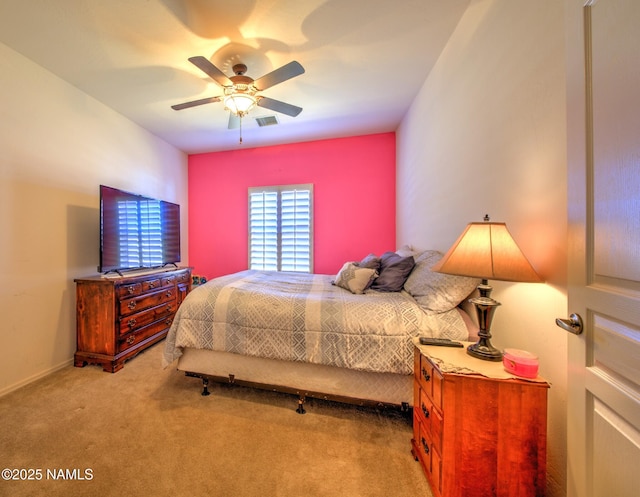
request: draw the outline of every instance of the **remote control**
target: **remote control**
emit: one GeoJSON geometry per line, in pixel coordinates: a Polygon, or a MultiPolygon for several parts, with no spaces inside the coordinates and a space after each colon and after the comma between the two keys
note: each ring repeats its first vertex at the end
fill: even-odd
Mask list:
{"type": "Polygon", "coordinates": [[[436,338],[420,337],[419,340],[420,344],[425,345],[439,346],[456,347],[463,347],[462,343],[445,338],[436,338]]]}

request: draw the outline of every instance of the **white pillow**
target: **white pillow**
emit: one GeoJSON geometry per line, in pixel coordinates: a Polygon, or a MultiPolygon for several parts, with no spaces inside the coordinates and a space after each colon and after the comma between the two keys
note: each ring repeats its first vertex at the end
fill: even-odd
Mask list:
{"type": "Polygon", "coordinates": [[[372,280],[376,278],[379,275],[375,269],[358,267],[355,262],[346,262],[337,275],[334,284],[355,294],[362,294],[372,280]]]}

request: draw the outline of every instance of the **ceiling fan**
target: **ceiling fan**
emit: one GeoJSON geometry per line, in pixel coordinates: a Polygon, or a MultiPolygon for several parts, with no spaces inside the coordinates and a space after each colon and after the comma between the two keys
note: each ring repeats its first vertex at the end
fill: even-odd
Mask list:
{"type": "Polygon", "coordinates": [[[223,96],[210,97],[171,106],[175,111],[210,103],[223,101],[226,110],[230,110],[229,129],[241,126],[241,120],[253,107],[258,106],[294,117],[301,112],[303,108],[257,94],[257,93],[304,73],[304,68],[295,60],[255,80],[245,75],[247,69],[246,65],[240,63],[233,66],[234,76],[228,77],[205,57],[201,56],[195,56],[187,59],[192,63],[219,84],[223,90],[223,96]]]}

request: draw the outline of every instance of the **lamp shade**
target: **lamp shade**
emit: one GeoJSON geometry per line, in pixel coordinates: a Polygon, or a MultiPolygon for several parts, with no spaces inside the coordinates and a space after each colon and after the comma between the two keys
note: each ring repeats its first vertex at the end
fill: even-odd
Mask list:
{"type": "Polygon", "coordinates": [[[542,280],[526,258],[510,234],[505,223],[485,222],[469,223],[466,229],[440,261],[433,266],[432,270],[436,272],[487,279],[521,282],[541,282],[542,280]]]}

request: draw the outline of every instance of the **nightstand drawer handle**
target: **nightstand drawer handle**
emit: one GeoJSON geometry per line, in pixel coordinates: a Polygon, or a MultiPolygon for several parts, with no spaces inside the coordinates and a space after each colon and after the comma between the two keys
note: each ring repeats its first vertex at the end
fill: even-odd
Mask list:
{"type": "Polygon", "coordinates": [[[429,454],[429,448],[427,443],[424,437],[421,438],[421,443],[422,443],[425,454],[429,454]]]}
{"type": "Polygon", "coordinates": [[[128,287],[127,290],[129,294],[133,294],[135,291],[135,287],[132,285],[128,287]]]}
{"type": "Polygon", "coordinates": [[[128,323],[127,323],[130,328],[132,328],[136,326],[136,319],[134,318],[130,318],[132,319],[129,319],[128,323]]]}
{"type": "Polygon", "coordinates": [[[429,418],[430,413],[429,412],[429,411],[423,403],[421,406],[421,408],[423,413],[425,417],[425,418],[429,418]]]}
{"type": "Polygon", "coordinates": [[[166,292],[166,296],[167,298],[171,298],[172,296],[172,290],[171,292],[170,290],[166,292]]]}
{"type": "Polygon", "coordinates": [[[131,335],[131,336],[127,338],[126,342],[130,345],[134,343],[135,339],[135,335],[131,335]]]}
{"type": "Polygon", "coordinates": [[[137,305],[137,302],[134,300],[133,300],[128,303],[128,308],[131,310],[135,309],[137,305]]]}
{"type": "Polygon", "coordinates": [[[155,287],[155,282],[151,281],[148,285],[150,289],[156,288],[155,287]]]}
{"type": "Polygon", "coordinates": [[[430,376],[425,368],[422,368],[422,374],[426,382],[430,381],[430,376]]]}

